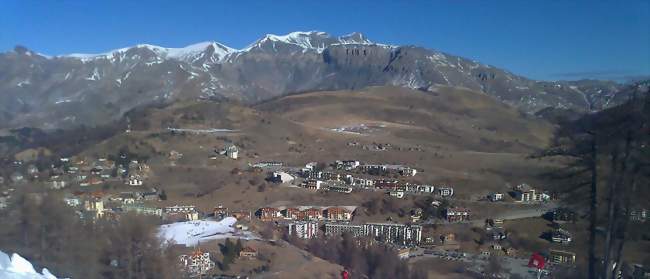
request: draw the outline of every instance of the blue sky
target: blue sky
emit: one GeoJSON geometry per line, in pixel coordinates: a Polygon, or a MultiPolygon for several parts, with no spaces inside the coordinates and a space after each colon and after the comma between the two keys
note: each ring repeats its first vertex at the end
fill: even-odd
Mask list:
{"type": "Polygon", "coordinates": [[[1,0],[0,5],[0,51],[7,51],[19,44],[44,54],[55,55],[77,52],[94,53],[141,43],[147,43],[170,47],[178,47],[202,41],[217,41],[236,48],[241,48],[268,33],[283,34],[293,31],[319,30],[335,35],[341,35],[356,31],[364,33],[373,41],[392,44],[418,45],[478,60],[531,78],[552,80],[585,78],[620,79],[640,75],[650,75],[650,0],[602,1],[520,0],[516,1],[384,1],[380,0],[330,1],[152,1],[148,0],[128,1],[71,1],[1,0]]]}

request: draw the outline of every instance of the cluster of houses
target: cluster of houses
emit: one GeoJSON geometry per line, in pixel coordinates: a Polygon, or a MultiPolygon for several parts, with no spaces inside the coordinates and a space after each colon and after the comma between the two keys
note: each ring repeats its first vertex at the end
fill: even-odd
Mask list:
{"type": "Polygon", "coordinates": [[[284,164],[277,162],[259,162],[250,166],[257,168],[272,168],[277,169],[272,172],[268,180],[277,183],[290,183],[295,184],[307,189],[316,191],[321,190],[325,190],[343,193],[351,193],[354,189],[377,190],[381,190],[385,191],[394,197],[403,198],[405,194],[423,194],[436,195],[445,198],[453,196],[455,190],[451,187],[442,185],[438,186],[411,183],[396,179],[387,179],[386,176],[396,175],[404,177],[414,176],[418,173],[416,169],[400,165],[361,164],[361,162],[355,160],[335,161],[335,162],[331,165],[334,170],[326,171],[318,168],[317,162],[312,162],[307,164],[299,170],[292,172],[279,170],[284,164]],[[369,178],[366,176],[382,176],[382,178],[369,178]]]}
{"type": "MultiPolygon", "coordinates": [[[[148,165],[137,160],[128,160],[128,162],[116,163],[116,161],[105,158],[100,158],[93,160],[81,157],[66,158],[60,158],[56,164],[52,164],[47,170],[41,170],[33,165],[26,166],[26,175],[18,171],[14,172],[10,178],[13,183],[18,184],[22,183],[30,179],[45,181],[51,189],[61,189],[73,185],[85,186],[98,185],[108,182],[121,182],[133,186],[142,186],[150,174],[150,169],[148,165]]],[[[121,154],[120,160],[125,161],[127,155],[121,154]]]]}
{"type": "Polygon", "coordinates": [[[211,270],[215,267],[215,262],[211,260],[209,252],[204,252],[199,248],[194,251],[190,254],[184,254],[179,256],[179,263],[181,270],[187,274],[191,277],[196,277],[200,276],[205,275],[211,270]]]}
{"type": "Polygon", "coordinates": [[[64,197],[64,202],[69,206],[76,208],[80,217],[95,219],[104,217],[115,218],[119,218],[119,214],[132,212],[138,214],[156,216],[167,222],[186,221],[198,220],[201,216],[201,214],[194,205],[178,205],[163,207],[149,206],[150,202],[160,200],[160,193],[156,188],[152,188],[147,191],[131,192],[125,192],[114,194],[107,193],[102,191],[84,192],[76,192],[64,197]]]}
{"type": "MultiPolygon", "coordinates": [[[[211,270],[215,268],[215,263],[212,259],[210,253],[202,250],[199,247],[189,254],[183,254],[178,257],[178,263],[182,271],[191,278],[204,278],[211,270]]],[[[249,246],[244,246],[239,252],[239,258],[249,260],[257,258],[258,254],[257,250],[249,246]]]]}

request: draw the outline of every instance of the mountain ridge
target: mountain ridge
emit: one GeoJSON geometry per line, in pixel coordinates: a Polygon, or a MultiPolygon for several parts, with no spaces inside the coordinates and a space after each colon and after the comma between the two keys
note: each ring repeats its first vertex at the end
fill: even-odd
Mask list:
{"type": "Polygon", "coordinates": [[[623,85],[605,81],[588,82],[574,81],[535,81],[477,61],[417,46],[397,46],[375,43],[359,32],[336,37],[324,32],[310,31],[278,35],[268,34],[242,49],[234,49],[220,43],[208,41],[179,48],[169,48],[146,44],[141,44],[98,54],[75,54],[64,56],[44,56],[25,48],[17,48],[13,51],[0,53],[0,64],[4,73],[0,78],[0,112],[1,128],[28,126],[53,129],[82,125],[96,125],[116,119],[134,107],[156,103],[169,103],[176,100],[202,98],[207,99],[229,99],[253,103],[295,92],[356,89],[371,86],[390,85],[422,90],[435,90],[437,85],[462,87],[486,94],[529,113],[533,113],[548,107],[566,108],[584,112],[595,111],[620,103],[626,97],[616,95],[623,85]]]}

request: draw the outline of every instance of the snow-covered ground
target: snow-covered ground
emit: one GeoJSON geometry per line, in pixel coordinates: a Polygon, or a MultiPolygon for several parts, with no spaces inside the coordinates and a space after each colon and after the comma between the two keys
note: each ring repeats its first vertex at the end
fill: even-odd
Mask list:
{"type": "Polygon", "coordinates": [[[4,252],[0,251],[0,278],[5,279],[56,279],[56,277],[50,273],[47,269],[44,268],[41,273],[36,272],[33,266],[30,262],[23,258],[19,255],[15,253],[10,256],[4,252]]]}
{"type": "Polygon", "coordinates": [[[227,217],[220,221],[204,220],[181,222],[163,225],[160,228],[158,232],[158,237],[164,240],[173,242],[177,244],[182,244],[186,246],[195,246],[200,242],[217,239],[230,238],[238,238],[251,239],[255,237],[249,232],[238,231],[237,229],[233,227],[237,220],[233,217],[227,217]]]}

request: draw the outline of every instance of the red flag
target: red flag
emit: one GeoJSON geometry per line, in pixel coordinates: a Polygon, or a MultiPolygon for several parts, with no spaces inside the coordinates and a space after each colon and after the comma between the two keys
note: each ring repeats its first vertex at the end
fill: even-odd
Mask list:
{"type": "Polygon", "coordinates": [[[533,267],[539,269],[543,269],[545,265],[545,258],[538,253],[534,253],[531,257],[528,263],[528,267],[533,267]]]}

